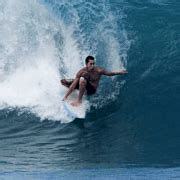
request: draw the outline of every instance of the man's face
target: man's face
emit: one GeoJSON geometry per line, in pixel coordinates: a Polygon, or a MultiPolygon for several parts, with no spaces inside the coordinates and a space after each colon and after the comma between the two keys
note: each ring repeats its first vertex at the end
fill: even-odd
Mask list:
{"type": "Polygon", "coordinates": [[[89,61],[86,65],[86,66],[88,69],[89,70],[93,70],[93,69],[95,65],[95,64],[94,60],[89,60],[89,61]]]}

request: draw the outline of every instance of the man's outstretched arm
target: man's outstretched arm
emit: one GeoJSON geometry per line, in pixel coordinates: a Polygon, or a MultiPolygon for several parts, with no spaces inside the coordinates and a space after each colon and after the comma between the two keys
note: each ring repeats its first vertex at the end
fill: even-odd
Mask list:
{"type": "Polygon", "coordinates": [[[64,100],[66,100],[71,93],[72,93],[76,86],[79,82],[79,78],[75,78],[73,82],[70,86],[67,93],[66,94],[63,99],[64,100]]]}
{"type": "Polygon", "coordinates": [[[103,75],[110,76],[119,75],[123,74],[127,74],[128,72],[126,70],[116,71],[112,71],[112,72],[105,70],[103,70],[102,73],[103,75]]]}

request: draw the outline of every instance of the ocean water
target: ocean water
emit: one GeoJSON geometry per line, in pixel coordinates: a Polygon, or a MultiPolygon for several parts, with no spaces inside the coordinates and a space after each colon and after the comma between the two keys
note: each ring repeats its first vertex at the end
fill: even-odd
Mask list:
{"type": "Polygon", "coordinates": [[[0,0],[0,179],[144,179],[180,179],[180,73],[180,47],[180,3],[176,0],[102,0],[96,1],[76,0],[5,0],[0,0]],[[88,54],[96,57],[96,64],[109,70],[118,70],[127,69],[129,73],[125,75],[113,77],[102,77],[97,94],[86,99],[87,104],[83,110],[86,114],[85,119],[75,119],[69,118],[63,108],[61,100],[67,90],[59,84],[61,78],[73,78],[78,70],[84,66],[84,60],[88,54]]]}

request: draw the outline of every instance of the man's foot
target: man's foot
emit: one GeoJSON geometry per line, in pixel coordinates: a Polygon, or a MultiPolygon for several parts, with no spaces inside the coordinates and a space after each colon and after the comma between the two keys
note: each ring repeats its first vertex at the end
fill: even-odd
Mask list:
{"type": "Polygon", "coordinates": [[[81,105],[81,102],[79,101],[75,101],[71,103],[71,105],[77,107],[81,105]]]}

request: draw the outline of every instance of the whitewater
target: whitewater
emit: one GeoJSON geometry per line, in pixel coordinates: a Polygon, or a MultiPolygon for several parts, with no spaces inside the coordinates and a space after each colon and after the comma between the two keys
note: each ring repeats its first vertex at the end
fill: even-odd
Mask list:
{"type": "MultiPolygon", "coordinates": [[[[122,42],[118,41],[116,36],[117,30],[115,18],[111,13],[106,14],[108,8],[104,7],[104,12],[100,15],[101,21],[97,28],[92,29],[92,39],[95,34],[99,34],[103,37],[102,42],[89,42],[89,37],[85,34],[81,28],[82,22],[81,17],[78,16],[78,10],[74,8],[72,4],[64,2],[58,3],[59,7],[71,8],[70,18],[68,19],[60,16],[64,13],[55,14],[52,10],[57,4],[49,7],[42,2],[34,0],[29,1],[21,0],[9,0],[0,2],[1,15],[0,22],[0,45],[1,49],[0,54],[0,109],[15,109],[21,112],[30,112],[34,114],[42,120],[46,119],[64,122],[70,122],[73,120],[66,115],[61,102],[66,91],[60,84],[60,79],[65,78],[73,78],[76,74],[84,65],[84,60],[87,55],[91,54],[97,57],[97,64],[101,65],[101,61],[107,61],[102,64],[110,70],[117,70],[124,69],[126,64],[126,54],[129,47],[129,42],[126,36],[126,32],[122,28],[122,42]],[[107,51],[100,58],[98,53],[103,53],[98,50],[99,43],[103,44],[103,49],[107,51]],[[124,47],[120,48],[122,44],[124,47]]],[[[102,106],[103,102],[108,100],[103,97],[97,98],[90,103],[94,106],[98,104],[102,106]]],[[[89,11],[93,11],[94,6],[87,2],[87,7],[89,11]]],[[[85,113],[89,108],[89,101],[83,106],[85,113]]],[[[115,83],[111,85],[116,87],[117,93],[121,85],[115,83]]],[[[109,96],[109,100],[116,93],[112,91],[109,96]]]]}

